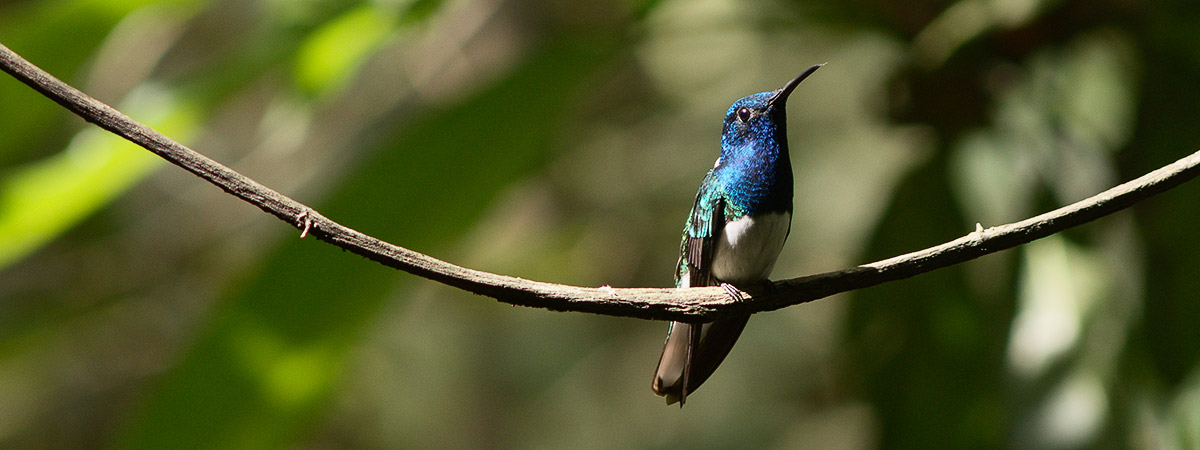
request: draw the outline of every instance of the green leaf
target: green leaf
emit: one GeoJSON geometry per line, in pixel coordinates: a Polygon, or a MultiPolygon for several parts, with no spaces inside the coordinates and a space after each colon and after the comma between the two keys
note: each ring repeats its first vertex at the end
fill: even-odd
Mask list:
{"type": "Polygon", "coordinates": [[[368,55],[389,35],[394,25],[394,17],[370,4],[356,8],[325,24],[305,40],[298,53],[295,74],[297,85],[308,92],[320,93],[343,84],[343,80],[352,74],[363,60],[368,55]]]}
{"type": "MultiPolygon", "coordinates": [[[[0,181],[0,237],[0,270],[33,251],[101,208],[145,178],[161,161],[157,156],[119,137],[97,128],[89,128],[79,133],[65,150],[51,157],[16,168],[0,181]]],[[[196,119],[190,109],[171,98],[166,92],[145,90],[133,93],[123,108],[160,131],[186,141],[195,129],[196,119]]]]}

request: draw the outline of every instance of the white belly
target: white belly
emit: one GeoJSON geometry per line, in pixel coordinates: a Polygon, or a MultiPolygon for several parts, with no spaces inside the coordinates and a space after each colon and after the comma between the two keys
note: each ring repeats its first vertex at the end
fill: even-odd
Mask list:
{"type": "Polygon", "coordinates": [[[733,284],[757,282],[768,278],[789,232],[791,219],[790,213],[782,212],[759,215],[754,217],[744,216],[727,224],[716,245],[711,273],[719,280],[733,284]]]}

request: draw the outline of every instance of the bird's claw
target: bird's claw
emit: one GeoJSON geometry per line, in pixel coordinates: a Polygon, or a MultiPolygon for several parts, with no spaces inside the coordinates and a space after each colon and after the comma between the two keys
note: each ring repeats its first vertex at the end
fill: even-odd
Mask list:
{"type": "Polygon", "coordinates": [[[740,302],[744,300],[741,291],[736,287],[728,283],[722,283],[720,285],[731,297],[735,302],[740,302]]]}

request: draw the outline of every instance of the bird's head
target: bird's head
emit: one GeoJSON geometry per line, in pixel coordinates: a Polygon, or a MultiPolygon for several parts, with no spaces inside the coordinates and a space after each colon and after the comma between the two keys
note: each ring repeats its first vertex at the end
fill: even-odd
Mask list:
{"type": "Polygon", "coordinates": [[[776,91],[758,93],[741,98],[730,107],[725,117],[722,138],[722,146],[721,161],[729,161],[740,157],[749,156],[748,152],[755,153],[764,151],[787,152],[786,126],[786,100],[799,83],[824,65],[820,64],[811,67],[776,91]]]}

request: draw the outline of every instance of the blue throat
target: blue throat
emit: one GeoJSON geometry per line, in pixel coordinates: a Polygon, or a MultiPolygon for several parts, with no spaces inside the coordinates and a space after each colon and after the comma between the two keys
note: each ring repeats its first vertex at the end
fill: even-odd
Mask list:
{"type": "Polygon", "coordinates": [[[786,149],[778,150],[768,152],[750,152],[758,154],[750,155],[727,162],[723,161],[723,166],[716,168],[714,174],[735,209],[740,210],[746,214],[755,215],[774,212],[788,212],[792,211],[793,181],[792,170],[786,149]]]}
{"type": "MultiPolygon", "coordinates": [[[[754,215],[775,212],[792,212],[793,179],[786,134],[786,116],[784,108],[780,106],[767,109],[768,120],[760,120],[747,124],[727,120],[722,137],[721,161],[713,170],[713,175],[735,209],[745,214],[754,215]]],[[[760,93],[741,99],[732,106],[727,116],[734,115],[738,109],[748,105],[761,106],[772,93],[760,93]]]]}

